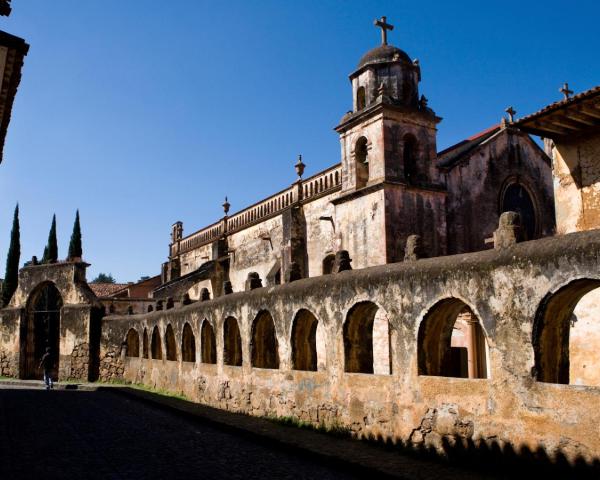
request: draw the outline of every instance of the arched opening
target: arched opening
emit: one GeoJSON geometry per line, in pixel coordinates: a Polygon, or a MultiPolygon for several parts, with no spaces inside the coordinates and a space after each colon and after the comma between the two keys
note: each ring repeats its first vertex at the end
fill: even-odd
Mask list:
{"type": "Polygon", "coordinates": [[[317,346],[316,339],[318,320],[310,311],[303,309],[297,313],[293,323],[291,343],[292,349],[292,359],[293,369],[298,370],[317,371],[317,346]]]}
{"type": "Polygon", "coordinates": [[[333,271],[335,260],[335,254],[329,254],[323,259],[322,264],[322,274],[325,275],[333,273],[333,271]]]}
{"type": "Polygon", "coordinates": [[[369,167],[367,138],[361,137],[356,141],[354,152],[355,160],[356,188],[360,188],[365,187],[369,179],[369,167]]]}
{"type": "Polygon", "coordinates": [[[278,369],[279,363],[278,344],[274,322],[271,314],[267,311],[260,311],[253,322],[252,331],[251,350],[252,366],[257,368],[278,369]]]}
{"type": "Polygon", "coordinates": [[[162,360],[162,345],[161,338],[158,326],[155,326],[152,333],[151,342],[151,355],[152,359],[162,360]]]}
{"type": "Polygon", "coordinates": [[[181,349],[183,362],[195,362],[196,358],[195,341],[195,337],[192,330],[190,324],[186,322],[183,329],[182,336],[182,344],[181,349]]]}
{"type": "Polygon", "coordinates": [[[343,328],[345,371],[349,373],[387,374],[391,373],[390,336],[388,319],[384,312],[373,303],[368,301],[356,304],[349,310],[343,328]]]}
{"type": "Polygon", "coordinates": [[[418,369],[419,375],[428,375],[467,378],[487,378],[487,342],[482,328],[477,317],[463,301],[455,298],[447,298],[435,304],[420,323],[418,335],[418,369]]]}
{"type": "Polygon", "coordinates": [[[52,378],[57,379],[59,365],[60,325],[61,309],[63,305],[63,301],[59,291],[53,283],[46,282],[34,289],[27,302],[26,314],[27,328],[22,343],[21,354],[24,359],[22,377],[32,379],[42,379],[42,372],[39,368],[40,361],[47,348],[50,348],[50,353],[53,365],[50,371],[52,378]]]}
{"type": "Polygon", "coordinates": [[[144,328],[143,335],[142,354],[143,358],[148,359],[149,357],[149,348],[148,333],[146,328],[144,328]]]}
{"type": "Polygon", "coordinates": [[[514,211],[519,213],[520,217],[523,240],[531,240],[537,238],[537,224],[535,207],[531,196],[527,189],[520,183],[515,182],[509,184],[503,191],[501,199],[501,209],[500,214],[507,211],[514,211]]]}
{"type": "Polygon", "coordinates": [[[418,172],[417,151],[418,146],[416,138],[412,135],[409,134],[404,137],[403,144],[403,155],[404,177],[407,182],[417,181],[418,172]]]}
{"type": "Polygon", "coordinates": [[[177,359],[176,346],[176,342],[174,332],[171,324],[168,324],[166,330],[165,336],[166,344],[166,359],[170,361],[176,361],[177,359]]]}
{"type": "Polygon", "coordinates": [[[227,317],[224,323],[224,351],[223,349],[224,357],[224,362],[226,365],[237,366],[242,366],[242,343],[241,336],[237,320],[233,317],[227,317]]]}
{"type": "Polygon", "coordinates": [[[126,339],[126,346],[127,344],[126,353],[126,357],[139,357],[139,337],[138,333],[134,328],[130,328],[127,334],[126,339]]]}
{"type": "Polygon", "coordinates": [[[596,361],[600,347],[600,326],[597,320],[597,313],[600,306],[600,280],[581,279],[572,282],[552,294],[547,295],[538,308],[534,322],[532,339],[535,361],[534,373],[537,381],[555,383],[600,386],[600,369],[596,361]]]}
{"type": "Polygon", "coordinates": [[[366,104],[366,99],[365,88],[364,86],[360,86],[357,90],[356,97],[356,107],[357,111],[359,111],[365,108],[366,104]]]}
{"type": "Polygon", "coordinates": [[[201,329],[201,359],[202,363],[216,364],[216,340],[213,327],[206,319],[203,322],[201,329]]]}

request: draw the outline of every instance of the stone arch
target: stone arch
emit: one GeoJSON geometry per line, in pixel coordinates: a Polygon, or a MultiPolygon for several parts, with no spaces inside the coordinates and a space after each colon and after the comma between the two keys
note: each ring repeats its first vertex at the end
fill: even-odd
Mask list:
{"type": "Polygon", "coordinates": [[[166,328],[165,334],[166,354],[166,359],[169,361],[176,361],[177,359],[176,343],[174,331],[172,326],[169,323],[166,328]]]}
{"type": "Polygon", "coordinates": [[[139,340],[139,335],[136,329],[130,328],[127,334],[126,339],[126,356],[131,357],[139,357],[140,343],[139,340]]]}
{"type": "Polygon", "coordinates": [[[322,262],[322,274],[325,275],[333,273],[333,270],[335,262],[335,254],[329,254],[324,257],[324,258],[322,262]]]}
{"type": "Polygon", "coordinates": [[[307,309],[302,309],[297,312],[293,322],[291,338],[292,356],[292,363],[293,369],[298,370],[317,371],[318,360],[317,349],[317,333],[318,321],[314,314],[307,309]]]}
{"type": "Polygon", "coordinates": [[[383,310],[374,303],[369,301],[364,301],[356,304],[348,311],[343,327],[344,357],[344,368],[347,373],[389,374],[391,370],[390,339],[389,321],[383,310]]]}
{"type": "MultiPolygon", "coordinates": [[[[581,326],[581,313],[577,315],[577,310],[583,302],[584,297],[592,299],[593,310],[586,312],[588,316],[592,312],[592,329],[586,333],[581,342],[596,353],[600,345],[600,327],[596,322],[597,308],[600,304],[599,290],[600,280],[584,278],[572,281],[557,290],[546,295],[538,307],[534,321],[532,335],[532,340],[535,364],[533,374],[538,381],[551,383],[568,384],[572,382],[571,374],[575,368],[581,367],[582,358],[572,359],[571,333],[576,333],[576,329],[581,326]]],[[[588,379],[578,383],[600,385],[600,373],[597,365],[592,361],[591,370],[587,375],[588,379]]]]}
{"type": "Polygon", "coordinates": [[[142,349],[142,354],[143,358],[148,359],[149,357],[149,346],[148,333],[146,328],[145,327],[143,332],[142,349]]]}
{"type": "Polygon", "coordinates": [[[39,379],[43,376],[39,368],[39,363],[47,348],[50,348],[50,352],[53,363],[51,374],[53,378],[57,378],[58,374],[60,353],[60,332],[61,312],[63,304],[63,298],[55,283],[47,281],[41,283],[31,290],[26,305],[26,329],[21,341],[21,377],[26,378],[39,379]]]}
{"type": "Polygon", "coordinates": [[[354,148],[355,171],[356,183],[356,188],[360,188],[365,187],[369,179],[369,170],[368,147],[368,141],[366,137],[362,136],[356,141],[354,148]]]}
{"type": "Polygon", "coordinates": [[[151,358],[157,360],[162,360],[162,344],[160,332],[158,326],[155,326],[153,329],[151,339],[151,358]]]}
{"type": "Polygon", "coordinates": [[[451,297],[439,301],[430,308],[419,325],[417,341],[418,375],[427,375],[466,378],[488,378],[488,351],[486,335],[477,316],[468,304],[459,298],[451,297]]]}
{"type": "Polygon", "coordinates": [[[212,364],[216,364],[216,340],[214,330],[212,326],[208,320],[204,319],[201,329],[201,359],[202,363],[212,364]]]}
{"type": "Polygon", "coordinates": [[[418,143],[415,136],[409,133],[403,137],[403,158],[404,176],[406,181],[410,182],[418,180],[418,175],[419,171],[418,166],[418,143]]]}
{"type": "Polygon", "coordinates": [[[252,366],[256,368],[279,369],[279,359],[277,335],[273,319],[270,313],[265,310],[261,310],[257,315],[254,320],[252,327],[251,354],[252,366]]]}
{"type": "Polygon", "coordinates": [[[521,233],[524,240],[531,240],[539,237],[539,231],[538,210],[534,195],[531,189],[519,179],[515,177],[509,177],[505,182],[500,194],[499,203],[499,215],[507,211],[513,211],[519,213],[521,225],[521,233]]]}
{"type": "Polygon", "coordinates": [[[364,86],[361,86],[357,88],[356,99],[356,110],[359,111],[365,108],[366,106],[366,91],[364,86]]]}
{"type": "Polygon", "coordinates": [[[230,316],[225,319],[223,330],[223,354],[224,364],[234,366],[242,366],[242,341],[238,323],[234,317],[230,316]]]}
{"type": "Polygon", "coordinates": [[[196,362],[196,354],[195,337],[191,326],[187,321],[184,325],[182,333],[182,342],[181,346],[182,362],[196,362]]]}

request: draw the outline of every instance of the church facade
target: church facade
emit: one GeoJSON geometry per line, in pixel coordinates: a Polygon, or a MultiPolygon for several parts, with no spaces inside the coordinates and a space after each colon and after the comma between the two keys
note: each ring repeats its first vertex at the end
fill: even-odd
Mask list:
{"type": "Polygon", "coordinates": [[[416,248],[418,256],[431,257],[491,249],[491,238],[502,212],[512,210],[521,213],[523,238],[532,240],[553,234],[555,228],[550,158],[528,135],[515,128],[506,120],[440,152],[436,144],[437,126],[441,120],[419,92],[421,65],[399,48],[387,44],[387,30],[391,25],[379,20],[383,32],[381,45],[367,52],[350,75],[352,110],[346,113],[335,128],[340,140],[342,162],[305,179],[301,177],[305,166],[300,157],[296,166],[298,179],[285,189],[231,215],[226,200],[222,219],[185,237],[181,221],[172,226],[169,260],[162,267],[162,284],[154,292],[154,298],[178,302],[222,295],[224,288],[235,292],[249,289],[249,275],[264,286],[277,285],[293,279],[319,276],[340,268],[338,262],[348,259],[344,268],[362,268],[401,261],[416,248]]]}

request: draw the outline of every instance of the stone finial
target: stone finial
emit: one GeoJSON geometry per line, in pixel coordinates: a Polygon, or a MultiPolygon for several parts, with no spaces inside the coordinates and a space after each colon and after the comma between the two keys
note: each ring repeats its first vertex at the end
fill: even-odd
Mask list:
{"type": "Polygon", "coordinates": [[[505,111],[508,115],[508,121],[509,123],[513,123],[514,121],[514,115],[517,113],[512,106],[509,106],[509,107],[505,109],[505,111]]]}
{"type": "Polygon", "coordinates": [[[387,31],[390,30],[390,31],[394,29],[394,26],[388,23],[387,22],[387,17],[382,15],[381,19],[378,19],[374,21],[374,25],[379,28],[381,29],[381,37],[382,45],[387,45],[387,31]]]}
{"type": "Polygon", "coordinates": [[[202,302],[210,300],[210,293],[208,289],[208,288],[205,287],[201,289],[200,294],[200,301],[202,302]]]}
{"type": "Polygon", "coordinates": [[[246,291],[255,289],[263,287],[262,282],[258,273],[256,272],[251,272],[249,273],[248,274],[247,279],[245,283],[245,289],[246,291]]]}
{"type": "Polygon", "coordinates": [[[183,304],[181,305],[188,305],[192,303],[192,301],[188,293],[185,293],[182,297],[181,303],[183,304]]]}
{"type": "Polygon", "coordinates": [[[226,217],[230,209],[230,204],[228,201],[227,195],[226,197],[225,195],[225,200],[223,204],[222,205],[224,212],[224,213],[226,217]]]}
{"type": "Polygon", "coordinates": [[[423,249],[422,240],[421,236],[417,235],[410,235],[407,239],[405,248],[404,261],[414,261],[424,257],[423,249]]]}
{"type": "Polygon", "coordinates": [[[494,248],[497,250],[508,248],[521,240],[521,222],[519,213],[512,211],[502,212],[500,216],[498,229],[494,233],[493,237],[494,243],[494,248]]]}
{"type": "Polygon", "coordinates": [[[302,278],[300,267],[298,263],[296,262],[291,262],[287,271],[286,270],[286,275],[285,282],[288,283],[298,280],[302,278]]]}
{"type": "Polygon", "coordinates": [[[335,255],[334,265],[333,269],[333,273],[339,273],[343,271],[352,269],[351,264],[352,260],[349,255],[349,252],[345,250],[339,250],[335,255]]]}
{"type": "Polygon", "coordinates": [[[233,289],[231,281],[227,281],[229,280],[223,282],[223,294],[226,295],[231,294],[233,293],[233,289]]]}
{"type": "Polygon", "coordinates": [[[295,165],[295,169],[299,179],[301,179],[304,172],[306,166],[302,161],[302,155],[298,155],[298,159],[295,165]]]}

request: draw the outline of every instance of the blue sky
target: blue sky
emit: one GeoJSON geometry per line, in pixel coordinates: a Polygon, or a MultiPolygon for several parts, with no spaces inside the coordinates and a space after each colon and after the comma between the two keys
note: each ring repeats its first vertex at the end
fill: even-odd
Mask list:
{"type": "Polygon", "coordinates": [[[0,167],[0,268],[2,277],[14,205],[18,200],[21,210],[22,261],[42,254],[53,213],[57,213],[60,257],[65,257],[76,208],[80,208],[85,259],[92,264],[87,277],[109,271],[120,281],[134,281],[142,275],[156,275],[166,258],[171,223],[181,219],[187,234],[221,217],[223,196],[228,195],[233,212],[290,184],[295,178],[293,164],[298,153],[302,153],[309,175],[340,161],[339,143],[333,128],[352,104],[348,76],[363,53],[379,44],[379,31],[372,26],[373,19],[385,14],[395,27],[388,40],[422,62],[421,90],[443,122],[439,125],[438,151],[499,121],[507,105],[514,105],[520,117],[562,97],[557,89],[566,80],[577,93],[600,83],[600,36],[597,25],[600,3],[592,1],[472,2],[422,1],[232,1],[224,2],[185,0],[31,0],[14,2],[12,16],[0,19],[0,29],[25,38],[30,45],[0,167]]]}

